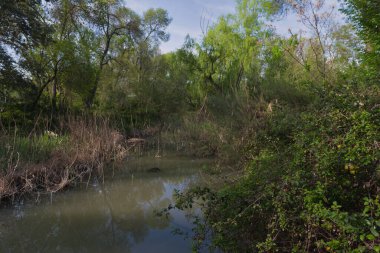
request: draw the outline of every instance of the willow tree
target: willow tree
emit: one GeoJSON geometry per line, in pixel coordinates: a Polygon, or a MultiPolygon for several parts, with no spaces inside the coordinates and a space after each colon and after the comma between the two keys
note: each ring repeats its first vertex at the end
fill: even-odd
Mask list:
{"type": "Polygon", "coordinates": [[[203,27],[204,36],[200,44],[188,38],[187,42],[181,52],[184,61],[188,63],[193,72],[188,88],[192,96],[192,101],[202,107],[209,96],[218,97],[231,98],[235,104],[242,102],[243,98],[247,99],[258,94],[260,89],[261,75],[264,67],[262,53],[268,38],[271,34],[271,30],[264,25],[264,21],[268,19],[272,12],[273,4],[269,1],[243,0],[245,1],[238,1],[235,13],[223,16],[214,24],[203,27]]]}

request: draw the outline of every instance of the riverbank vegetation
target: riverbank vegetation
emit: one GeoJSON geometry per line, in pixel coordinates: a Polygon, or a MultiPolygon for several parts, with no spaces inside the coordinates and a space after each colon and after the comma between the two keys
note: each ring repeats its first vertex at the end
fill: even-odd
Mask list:
{"type": "Polygon", "coordinates": [[[61,126],[57,132],[48,131],[42,132],[30,132],[28,136],[18,133],[16,126],[12,129],[14,132],[0,136],[2,144],[0,148],[1,175],[0,182],[0,200],[8,200],[21,197],[23,195],[39,192],[47,192],[54,193],[78,182],[87,182],[91,176],[104,177],[104,167],[113,162],[121,161],[126,155],[128,146],[120,132],[110,128],[109,122],[105,119],[68,118],[67,120],[60,119],[61,126]]]}
{"type": "Polygon", "coordinates": [[[237,14],[221,18],[218,23],[209,28],[202,42],[195,44],[196,54],[189,50],[187,55],[196,65],[195,69],[202,81],[205,103],[200,102],[200,107],[207,112],[197,129],[208,128],[205,140],[212,140],[213,150],[234,164],[233,170],[223,174],[226,186],[213,192],[207,188],[190,190],[187,194],[179,193],[177,208],[187,208],[200,198],[209,200],[204,203],[205,223],[199,223],[195,246],[200,246],[207,235],[212,234],[211,246],[230,252],[380,252],[379,224],[379,125],[379,98],[378,32],[373,30],[379,22],[373,15],[371,2],[348,1],[343,7],[353,24],[339,24],[334,22],[333,10],[323,1],[292,1],[290,5],[272,5],[272,9],[266,10],[268,2],[241,1],[237,8],[237,14]],[[290,38],[282,38],[273,33],[269,27],[257,21],[279,14],[283,11],[293,12],[306,27],[308,35],[291,33],[290,38]]]}
{"type": "Polygon", "coordinates": [[[178,195],[176,208],[185,209],[202,197],[204,220],[197,220],[197,235],[193,242],[196,250],[211,234],[210,248],[217,248],[227,252],[380,252],[380,192],[379,143],[380,131],[380,42],[378,4],[374,1],[347,0],[341,3],[340,11],[347,15],[347,23],[336,17],[342,14],[327,1],[237,0],[235,13],[220,17],[216,23],[201,22],[204,35],[200,41],[187,36],[182,48],[167,54],[160,54],[159,45],[170,38],[166,30],[172,19],[164,9],[150,9],[140,16],[119,0],[66,1],[26,1],[4,1],[0,3],[0,116],[1,135],[0,160],[0,199],[21,192],[59,190],[68,183],[102,170],[106,163],[127,155],[129,143],[154,147],[156,157],[163,156],[165,148],[201,157],[215,157],[220,165],[209,171],[219,180],[218,187],[196,188],[178,195]],[[304,32],[289,30],[285,37],[273,28],[273,21],[282,20],[288,16],[295,16],[303,26],[304,32]]]}

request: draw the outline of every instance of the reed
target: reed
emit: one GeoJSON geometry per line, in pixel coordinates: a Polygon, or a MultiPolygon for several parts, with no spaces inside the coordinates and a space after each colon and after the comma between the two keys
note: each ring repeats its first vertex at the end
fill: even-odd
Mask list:
{"type": "Polygon", "coordinates": [[[126,143],[125,139],[121,133],[111,128],[108,119],[92,117],[86,118],[69,117],[64,119],[59,119],[59,127],[54,131],[44,130],[34,131],[33,134],[25,135],[19,134],[16,129],[12,133],[3,131],[0,135],[1,146],[0,151],[0,200],[13,199],[14,197],[34,192],[56,192],[65,188],[76,182],[81,181],[92,176],[104,176],[104,168],[107,163],[120,161],[127,155],[126,143]]]}

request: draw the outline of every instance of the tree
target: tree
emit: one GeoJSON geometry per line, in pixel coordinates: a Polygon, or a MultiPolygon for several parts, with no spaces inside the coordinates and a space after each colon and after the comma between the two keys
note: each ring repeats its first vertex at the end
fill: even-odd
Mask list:
{"type": "Polygon", "coordinates": [[[96,54],[98,67],[97,66],[96,76],[93,85],[86,102],[87,106],[91,108],[95,97],[103,68],[113,59],[116,57],[115,44],[117,44],[119,48],[125,49],[130,47],[138,36],[141,34],[140,26],[141,22],[140,17],[134,12],[128,8],[123,6],[120,0],[109,0],[105,1],[99,0],[92,0],[84,7],[83,2],[81,6],[85,19],[89,22],[89,26],[94,31],[96,36],[100,43],[100,49],[93,52],[96,54]]]}
{"type": "Polygon", "coordinates": [[[92,50],[98,46],[92,31],[82,24],[80,9],[77,2],[70,0],[56,1],[46,12],[50,14],[48,17],[54,32],[51,35],[51,42],[47,45],[36,45],[23,53],[23,65],[27,67],[34,83],[39,89],[38,93],[33,102],[35,107],[44,94],[48,94],[50,98],[51,115],[54,116],[57,110],[57,101],[59,96],[61,105],[62,103],[64,91],[70,91],[71,95],[74,92],[81,97],[87,98],[89,87],[93,82],[93,76],[94,60],[92,60],[92,50]],[[50,91],[46,92],[47,88],[51,88],[50,91]]]}
{"type": "Polygon", "coordinates": [[[36,91],[36,87],[17,69],[13,60],[4,50],[1,46],[0,48],[0,115],[5,112],[9,110],[20,110],[25,108],[21,107],[29,102],[30,102],[32,97],[35,96],[36,91]],[[17,108],[13,108],[16,106],[17,108]]]}
{"type": "Polygon", "coordinates": [[[348,15],[351,20],[358,31],[361,37],[366,44],[366,49],[363,55],[369,64],[373,69],[372,75],[378,80],[380,80],[380,76],[379,72],[380,68],[380,35],[379,31],[380,23],[380,14],[379,16],[380,2],[378,1],[354,0],[345,0],[346,5],[343,8],[343,12],[348,15]]]}
{"type": "Polygon", "coordinates": [[[236,13],[221,17],[218,22],[210,26],[203,28],[204,32],[204,37],[201,43],[197,43],[188,39],[184,47],[181,51],[184,60],[188,62],[191,66],[190,68],[194,74],[189,88],[195,96],[202,97],[190,99],[194,101],[200,100],[200,105],[204,104],[206,97],[209,95],[232,97],[244,91],[253,95],[259,87],[261,77],[262,65],[261,53],[264,47],[265,41],[271,32],[263,26],[263,21],[267,18],[270,5],[269,1],[246,1],[238,1],[236,13]]]}
{"type": "Polygon", "coordinates": [[[0,2],[0,44],[11,46],[18,51],[24,49],[28,46],[35,45],[35,44],[47,42],[49,33],[51,32],[50,26],[45,22],[45,18],[41,6],[41,0],[21,0],[19,1],[5,0],[0,2]]]}
{"type": "Polygon", "coordinates": [[[22,59],[22,54],[34,46],[45,44],[49,41],[49,35],[51,32],[51,27],[47,24],[40,0],[23,0],[17,1],[5,0],[0,2],[0,84],[2,89],[1,94],[2,105],[0,110],[4,112],[4,105],[24,105],[32,102],[37,90],[27,74],[30,70],[25,66],[19,64],[22,59]]]}
{"type": "MultiPolygon", "coordinates": [[[[156,103],[151,104],[153,97],[152,92],[154,88],[159,90],[164,87],[164,83],[156,81],[169,70],[164,70],[164,66],[167,66],[166,61],[162,60],[159,49],[160,42],[169,40],[169,34],[165,31],[171,20],[166,11],[162,9],[150,9],[143,14],[140,22],[139,33],[132,37],[133,43],[126,45],[122,43],[114,43],[112,49],[114,53],[112,58],[104,68],[100,82],[99,103],[101,108],[106,110],[107,112],[114,111],[122,112],[125,117],[133,115],[140,118],[144,118],[149,115],[157,119],[156,103]],[[159,63],[163,64],[162,68],[159,63]]],[[[157,97],[163,96],[159,95],[154,95],[157,97]]],[[[139,120],[144,121],[144,119],[139,120]]]]}

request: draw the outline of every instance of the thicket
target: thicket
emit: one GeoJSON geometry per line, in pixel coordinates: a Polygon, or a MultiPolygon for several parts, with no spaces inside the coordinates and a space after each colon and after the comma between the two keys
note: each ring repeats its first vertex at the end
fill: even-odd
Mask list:
{"type": "Polygon", "coordinates": [[[11,133],[1,133],[0,138],[1,143],[0,150],[0,201],[5,202],[24,197],[34,193],[54,193],[78,183],[88,184],[91,177],[103,178],[108,167],[114,168],[116,164],[124,159],[128,151],[128,146],[123,135],[111,126],[108,119],[83,117],[76,117],[62,118],[58,119],[59,125],[54,132],[41,129],[35,129],[27,136],[22,132],[18,132],[18,127],[13,127],[11,133]]]}

